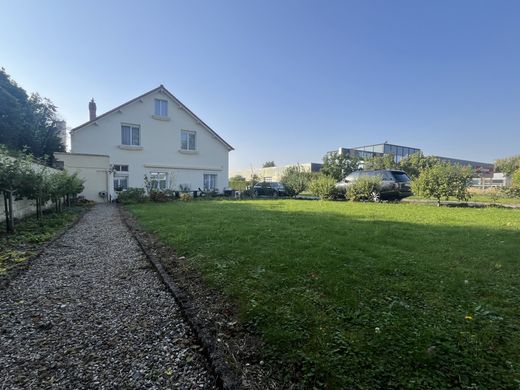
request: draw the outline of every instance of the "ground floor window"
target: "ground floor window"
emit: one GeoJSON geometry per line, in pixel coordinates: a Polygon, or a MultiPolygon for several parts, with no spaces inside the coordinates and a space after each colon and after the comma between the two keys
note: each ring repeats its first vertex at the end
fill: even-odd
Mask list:
{"type": "Polygon", "coordinates": [[[150,175],[150,188],[153,190],[165,190],[167,187],[167,174],[164,172],[151,172],[150,175]]]}
{"type": "Polygon", "coordinates": [[[204,174],[204,190],[214,190],[216,189],[216,185],[217,175],[215,174],[204,174]]]}
{"type": "Polygon", "coordinates": [[[121,191],[128,188],[128,177],[126,176],[124,177],[114,177],[114,190],[117,191],[121,191]]]}

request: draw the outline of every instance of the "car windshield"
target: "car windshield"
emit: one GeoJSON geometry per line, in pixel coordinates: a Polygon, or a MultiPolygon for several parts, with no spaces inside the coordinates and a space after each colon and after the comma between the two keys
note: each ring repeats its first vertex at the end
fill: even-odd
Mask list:
{"type": "Polygon", "coordinates": [[[409,182],[410,180],[410,178],[405,174],[407,173],[401,172],[392,172],[392,174],[397,182],[409,182]]]}

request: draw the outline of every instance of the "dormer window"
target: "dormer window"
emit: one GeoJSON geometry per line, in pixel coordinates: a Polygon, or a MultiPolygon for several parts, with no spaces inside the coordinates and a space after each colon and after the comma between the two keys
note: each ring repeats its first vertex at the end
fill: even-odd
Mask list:
{"type": "Polygon", "coordinates": [[[153,115],[160,117],[167,117],[168,115],[168,101],[166,100],[159,99],[155,99],[155,114],[153,115]]]}

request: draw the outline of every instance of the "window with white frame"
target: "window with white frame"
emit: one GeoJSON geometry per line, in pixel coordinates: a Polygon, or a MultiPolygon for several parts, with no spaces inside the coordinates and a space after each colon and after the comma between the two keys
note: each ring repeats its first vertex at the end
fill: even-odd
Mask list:
{"type": "Polygon", "coordinates": [[[121,141],[122,145],[140,146],[140,125],[121,124],[121,135],[122,139],[121,141]]]}
{"type": "Polygon", "coordinates": [[[204,190],[214,190],[216,189],[217,179],[217,175],[215,174],[204,174],[203,180],[204,184],[204,190]]]}
{"type": "Polygon", "coordinates": [[[113,170],[117,172],[129,172],[128,165],[124,165],[116,164],[114,165],[113,166],[113,170]]]}
{"type": "Polygon", "coordinates": [[[196,150],[196,132],[193,131],[183,130],[181,132],[181,149],[184,150],[189,150],[193,151],[196,150]]]}
{"type": "Polygon", "coordinates": [[[128,188],[128,177],[126,176],[122,177],[114,177],[113,184],[114,182],[114,190],[117,191],[121,191],[128,188]]]}
{"type": "Polygon", "coordinates": [[[168,115],[168,101],[166,100],[159,99],[155,99],[155,115],[158,116],[163,117],[167,117],[168,115]]]}
{"type": "Polygon", "coordinates": [[[151,172],[150,175],[150,188],[153,190],[165,190],[167,187],[167,174],[164,172],[151,172]]]}

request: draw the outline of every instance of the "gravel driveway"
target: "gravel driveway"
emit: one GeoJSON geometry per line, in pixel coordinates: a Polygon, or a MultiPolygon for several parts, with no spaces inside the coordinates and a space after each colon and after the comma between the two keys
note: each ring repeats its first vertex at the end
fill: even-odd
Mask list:
{"type": "Polygon", "coordinates": [[[172,297],[160,281],[123,223],[116,208],[112,206],[98,205],[84,216],[82,220],[49,247],[31,266],[29,270],[13,280],[7,288],[0,292],[0,389],[55,388],[178,388],[186,389],[215,388],[207,363],[172,297]]]}

